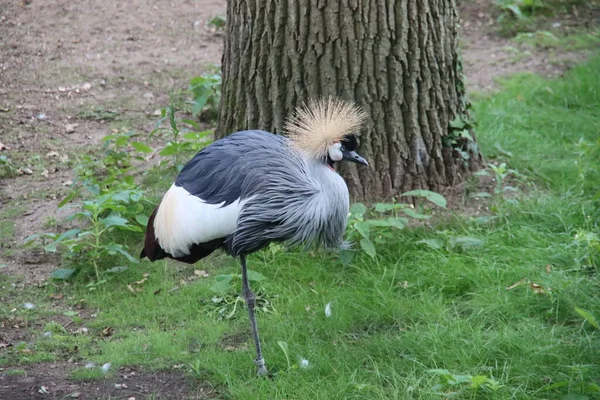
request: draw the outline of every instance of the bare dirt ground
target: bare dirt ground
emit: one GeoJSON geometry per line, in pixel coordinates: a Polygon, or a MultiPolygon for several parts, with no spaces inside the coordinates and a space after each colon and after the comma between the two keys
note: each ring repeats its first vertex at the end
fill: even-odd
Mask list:
{"type": "MultiPolygon", "coordinates": [[[[22,172],[17,177],[0,180],[0,221],[16,220],[13,237],[0,244],[0,273],[19,276],[27,285],[43,282],[51,270],[57,267],[59,259],[20,248],[24,238],[33,233],[45,231],[45,225],[64,216],[56,207],[72,178],[72,161],[78,153],[99,145],[104,136],[124,126],[148,133],[157,119],[152,112],[166,105],[169,91],[186,87],[191,77],[199,75],[212,65],[220,64],[223,37],[206,26],[208,21],[217,14],[226,14],[225,0],[162,2],[146,0],[117,1],[71,0],[5,0],[0,3],[0,143],[7,147],[1,152],[16,161],[22,172]]],[[[176,374],[148,374],[138,370],[128,375],[126,388],[115,386],[124,383],[122,374],[113,381],[90,383],[68,380],[68,374],[76,366],[64,362],[24,366],[27,375],[7,375],[0,367],[0,399],[26,399],[71,396],[76,393],[82,398],[114,397],[119,398],[144,398],[152,394],[169,398],[210,398],[210,389],[186,386],[184,378],[176,374]],[[39,392],[41,386],[47,387],[49,395],[39,392]]],[[[495,87],[495,78],[520,71],[540,72],[547,76],[557,76],[584,56],[577,52],[549,53],[543,50],[533,51],[525,58],[515,60],[511,41],[495,34],[495,19],[489,16],[490,0],[477,0],[463,6],[462,47],[468,86],[470,90],[488,90],[495,87]]],[[[0,331],[0,341],[11,333],[0,331]]]]}

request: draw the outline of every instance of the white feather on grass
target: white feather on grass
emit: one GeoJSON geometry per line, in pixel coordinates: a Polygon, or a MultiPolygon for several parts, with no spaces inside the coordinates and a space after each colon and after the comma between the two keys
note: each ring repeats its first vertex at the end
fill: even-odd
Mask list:
{"type": "Polygon", "coordinates": [[[101,367],[103,373],[105,374],[109,371],[111,367],[111,363],[105,363],[102,367],[102,369],[101,367]]]}
{"type": "Polygon", "coordinates": [[[329,318],[330,317],[332,316],[331,303],[332,302],[330,302],[326,304],[325,309],[325,316],[329,318]]]}

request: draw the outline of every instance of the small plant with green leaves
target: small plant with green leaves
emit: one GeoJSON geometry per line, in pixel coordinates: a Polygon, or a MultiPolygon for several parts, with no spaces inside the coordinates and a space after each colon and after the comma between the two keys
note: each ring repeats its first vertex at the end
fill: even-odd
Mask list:
{"type": "Polygon", "coordinates": [[[497,20],[501,27],[502,32],[506,34],[513,34],[517,32],[530,31],[534,29],[533,17],[540,11],[545,10],[546,7],[542,0],[496,0],[495,5],[501,11],[497,19],[497,20]]]}
{"type": "MultiPolygon", "coordinates": [[[[358,241],[361,249],[371,257],[377,256],[376,244],[382,244],[394,237],[394,230],[403,229],[409,222],[409,218],[416,220],[423,220],[428,219],[432,216],[425,213],[424,205],[418,202],[417,207],[402,203],[376,203],[370,211],[363,203],[356,203],[351,207],[348,225],[348,238],[351,242],[358,241]]],[[[405,193],[400,196],[425,199],[441,208],[446,208],[447,203],[445,198],[437,193],[425,190],[414,190],[405,193]]],[[[351,261],[354,252],[346,250],[342,252],[342,262],[346,264],[351,261]]]]}
{"type": "Polygon", "coordinates": [[[546,7],[542,0],[496,0],[496,5],[502,12],[499,18],[499,22],[507,18],[512,18],[520,20],[526,19],[534,15],[538,11],[542,10],[546,7]]]}
{"type": "Polygon", "coordinates": [[[575,233],[573,245],[576,247],[578,257],[574,260],[580,265],[581,270],[587,270],[593,272],[597,271],[597,270],[600,265],[600,230],[596,229],[590,230],[581,229],[575,233]]]}
{"type": "Polygon", "coordinates": [[[0,155],[0,178],[10,178],[16,176],[18,173],[18,169],[8,157],[4,155],[0,155]]]}
{"type": "MultiPolygon", "coordinates": [[[[516,170],[508,167],[506,163],[493,164],[491,163],[487,165],[487,170],[482,170],[473,174],[476,176],[490,176],[490,170],[493,174],[493,178],[495,183],[493,191],[495,199],[504,200],[504,194],[509,191],[514,192],[519,190],[513,186],[507,186],[506,182],[508,178],[518,179],[521,181],[525,181],[525,177],[516,170]]],[[[479,192],[477,193],[472,193],[470,197],[492,197],[488,192],[479,192]]]]}
{"type": "MultiPolygon", "coordinates": [[[[210,138],[212,131],[208,130],[200,131],[199,126],[196,122],[190,119],[176,120],[176,113],[177,111],[174,97],[172,95],[169,107],[161,109],[161,117],[157,123],[155,129],[150,133],[150,137],[156,134],[166,134],[169,138],[165,146],[159,153],[160,156],[167,157],[171,157],[173,164],[179,173],[184,166],[183,162],[190,154],[198,151],[210,143],[210,138]],[[179,122],[192,126],[195,129],[191,131],[182,131],[179,126],[179,122]],[[166,120],[169,124],[168,128],[163,125],[166,120]]],[[[160,167],[166,165],[169,161],[165,161],[160,163],[160,167]]]]}
{"type": "Polygon", "coordinates": [[[119,255],[125,257],[130,263],[138,263],[137,259],[128,252],[124,245],[109,239],[114,231],[142,232],[142,227],[146,226],[148,218],[144,213],[143,201],[143,191],[125,190],[118,192],[109,192],[83,202],[78,211],[70,216],[68,220],[77,220],[85,224],[86,228],[75,228],[61,234],[47,233],[31,235],[26,240],[26,244],[31,244],[40,239],[44,244],[43,249],[48,252],[57,252],[62,246],[67,252],[67,257],[78,260],[77,266],[55,270],[51,276],[57,279],[68,279],[81,269],[83,265],[92,265],[97,281],[100,281],[100,267],[105,257],[119,255]]]}
{"type": "Polygon", "coordinates": [[[73,185],[73,193],[69,196],[69,200],[75,197],[83,186],[92,193],[98,195],[114,191],[137,188],[131,172],[133,160],[145,161],[143,155],[154,151],[147,144],[134,140],[137,134],[131,131],[124,131],[105,136],[102,141],[102,150],[100,158],[89,155],[84,155],[80,157],[74,169],[76,178],[73,185]],[[132,150],[140,154],[135,154],[132,150]]]}
{"type": "MultiPolygon", "coordinates": [[[[241,295],[241,274],[222,274],[215,277],[215,282],[210,289],[216,295],[211,298],[211,309],[208,313],[219,319],[233,319],[239,311],[244,312],[245,308],[245,302],[241,295]]],[[[271,301],[272,297],[266,294],[264,288],[259,287],[255,290],[256,300],[256,310],[260,312],[270,312],[274,311],[271,301]]],[[[252,270],[248,270],[248,280],[252,282],[263,282],[266,278],[261,274],[252,270]]]]}
{"type": "Polygon", "coordinates": [[[501,383],[494,379],[485,375],[479,375],[475,376],[454,374],[445,369],[433,369],[428,371],[429,373],[437,375],[439,378],[439,382],[431,389],[435,392],[444,397],[448,397],[449,398],[459,396],[462,394],[469,393],[472,398],[476,398],[478,391],[489,392],[496,392],[504,386],[501,383]]]}
{"type": "Polygon", "coordinates": [[[224,30],[226,26],[226,18],[224,15],[220,14],[215,14],[208,22],[208,26],[212,27],[216,30],[224,30]]]}
{"type": "Polygon", "coordinates": [[[464,165],[468,166],[471,159],[471,154],[479,154],[479,149],[477,143],[472,137],[471,133],[476,124],[474,120],[467,115],[457,115],[455,119],[449,123],[449,134],[443,137],[443,146],[452,148],[461,158],[464,165]]]}
{"type": "Polygon", "coordinates": [[[192,78],[190,82],[189,89],[193,98],[191,102],[192,108],[192,113],[194,117],[201,116],[205,112],[208,119],[212,119],[216,117],[221,95],[221,76],[217,73],[212,74],[206,74],[192,78]]]}

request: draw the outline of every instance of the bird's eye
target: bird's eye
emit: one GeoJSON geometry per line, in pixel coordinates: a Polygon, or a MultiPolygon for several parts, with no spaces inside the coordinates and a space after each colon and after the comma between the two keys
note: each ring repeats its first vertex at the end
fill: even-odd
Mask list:
{"type": "Polygon", "coordinates": [[[344,145],[341,145],[340,150],[340,151],[344,152],[342,151],[345,151],[345,149],[344,145]]]}

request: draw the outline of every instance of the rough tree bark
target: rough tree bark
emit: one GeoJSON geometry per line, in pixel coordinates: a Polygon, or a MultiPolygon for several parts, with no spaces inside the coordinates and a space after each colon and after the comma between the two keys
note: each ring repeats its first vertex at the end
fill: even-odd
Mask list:
{"type": "Polygon", "coordinates": [[[439,191],[460,181],[463,172],[478,168],[482,161],[470,125],[457,47],[459,22],[455,0],[228,0],[227,29],[222,67],[222,96],[216,137],[222,137],[237,130],[250,128],[281,132],[285,117],[298,105],[310,98],[331,95],[353,100],[367,112],[371,119],[360,134],[360,152],[371,164],[371,168],[358,168],[353,165],[342,166],[342,172],[355,198],[389,198],[405,191],[417,188],[439,191]]]}

